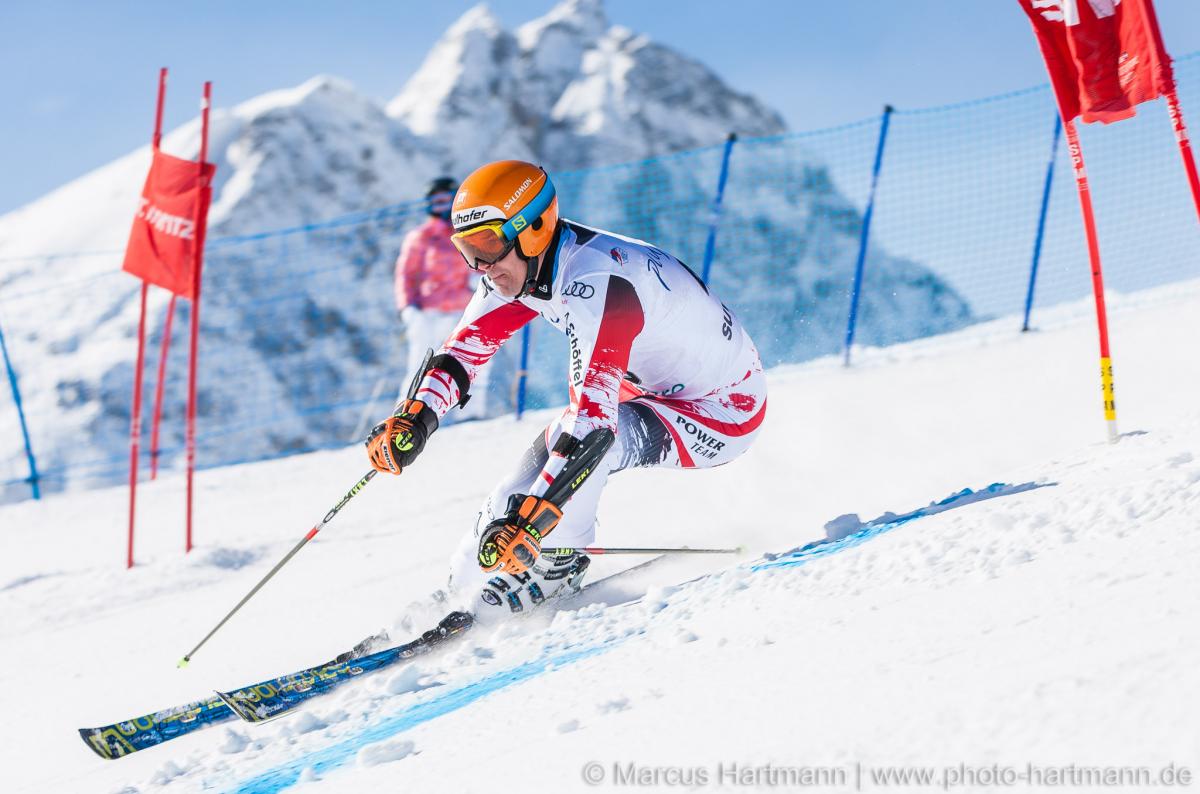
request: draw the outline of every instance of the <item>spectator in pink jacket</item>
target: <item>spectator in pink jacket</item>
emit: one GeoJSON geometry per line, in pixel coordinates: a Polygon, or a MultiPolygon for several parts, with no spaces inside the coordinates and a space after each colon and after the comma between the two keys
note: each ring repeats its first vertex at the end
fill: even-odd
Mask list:
{"type": "MultiPolygon", "coordinates": [[[[427,348],[438,349],[454,329],[473,293],[478,276],[462,264],[462,258],[450,240],[453,228],[450,222],[451,206],[459,184],[451,177],[438,177],[431,182],[426,194],[428,218],[404,237],[395,268],[395,300],[405,327],[408,344],[407,374],[401,384],[402,392],[409,377],[419,369],[427,348]]],[[[485,413],[486,383],[477,382],[472,391],[472,398],[458,418],[477,418],[485,413]]]]}

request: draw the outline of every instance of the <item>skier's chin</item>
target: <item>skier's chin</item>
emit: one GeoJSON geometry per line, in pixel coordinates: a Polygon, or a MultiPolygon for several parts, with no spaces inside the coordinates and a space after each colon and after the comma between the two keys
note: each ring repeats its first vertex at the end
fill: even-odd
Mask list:
{"type": "Polygon", "coordinates": [[[504,274],[497,274],[488,276],[499,294],[507,298],[514,298],[517,294],[517,290],[513,288],[513,285],[510,277],[504,274]]]}

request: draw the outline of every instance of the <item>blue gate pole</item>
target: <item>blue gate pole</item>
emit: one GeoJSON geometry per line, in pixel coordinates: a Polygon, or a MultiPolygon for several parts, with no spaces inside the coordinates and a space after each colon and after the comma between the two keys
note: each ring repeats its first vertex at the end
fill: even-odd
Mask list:
{"type": "Polygon", "coordinates": [[[893,111],[892,105],[885,105],[881,120],[880,134],[878,140],[867,204],[863,219],[860,240],[860,247],[857,259],[849,313],[844,352],[844,365],[849,367],[851,351],[856,326],[859,300],[862,284],[865,261],[869,238],[869,231],[873,210],[878,179],[881,169],[884,148],[889,126],[890,117],[893,111]]]}
{"type": "Polygon", "coordinates": [[[1046,173],[1040,211],[1031,263],[1031,268],[1025,304],[1022,332],[1029,331],[1029,322],[1033,300],[1037,273],[1043,241],[1045,225],[1057,155],[1062,126],[1061,117],[1055,112],[1055,123],[1051,151],[1046,173]]]}
{"type": "Polygon", "coordinates": [[[712,262],[715,254],[715,241],[717,230],[719,225],[731,154],[737,135],[731,132],[728,136],[724,148],[722,162],[717,189],[713,202],[710,223],[705,250],[702,273],[702,281],[708,285],[712,262]]]}
{"type": "Polygon", "coordinates": [[[24,444],[30,471],[29,481],[31,485],[33,498],[36,500],[40,499],[39,477],[29,435],[19,390],[17,376],[9,356],[2,329],[0,327],[0,348],[2,352],[13,397],[17,410],[23,436],[24,444]]]}
{"type": "Polygon", "coordinates": [[[522,330],[522,340],[520,366],[518,373],[516,404],[516,419],[520,420],[524,411],[526,395],[526,388],[531,330],[527,323],[522,330]]]}

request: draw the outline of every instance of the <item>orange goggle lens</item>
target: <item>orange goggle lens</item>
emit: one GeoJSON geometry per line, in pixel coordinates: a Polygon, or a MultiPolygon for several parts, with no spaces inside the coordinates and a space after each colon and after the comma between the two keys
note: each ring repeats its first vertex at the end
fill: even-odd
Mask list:
{"type": "Polygon", "coordinates": [[[470,267],[477,268],[479,263],[493,264],[509,253],[515,245],[515,240],[509,240],[504,237],[502,230],[502,223],[497,222],[454,234],[451,239],[470,267]]]}

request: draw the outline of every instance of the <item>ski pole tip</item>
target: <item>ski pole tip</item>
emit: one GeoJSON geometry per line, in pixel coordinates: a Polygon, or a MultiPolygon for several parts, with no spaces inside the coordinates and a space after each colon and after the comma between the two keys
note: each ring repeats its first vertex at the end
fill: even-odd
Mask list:
{"type": "Polygon", "coordinates": [[[182,669],[186,667],[190,661],[189,657],[185,656],[177,663],[177,668],[182,669]]]}

